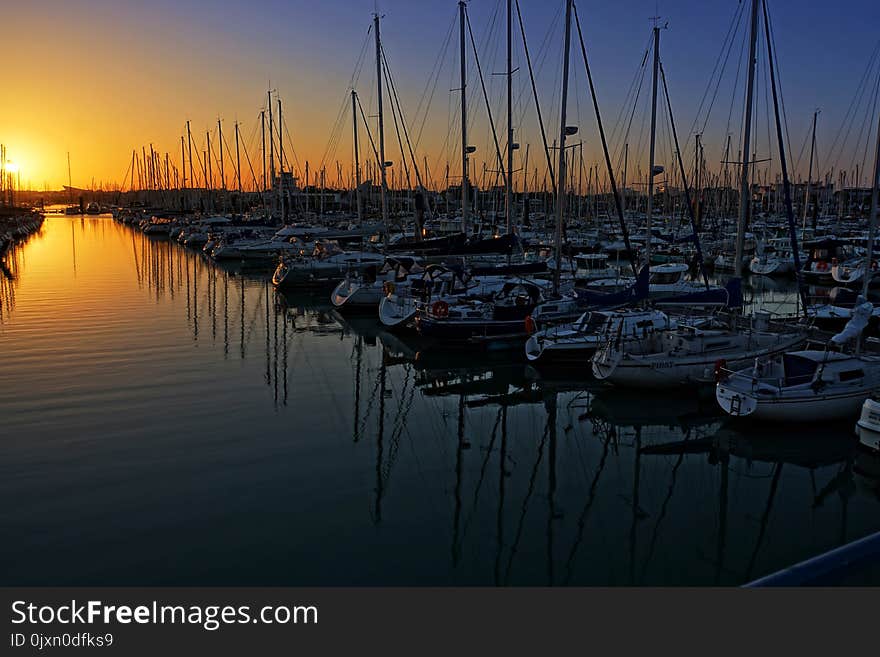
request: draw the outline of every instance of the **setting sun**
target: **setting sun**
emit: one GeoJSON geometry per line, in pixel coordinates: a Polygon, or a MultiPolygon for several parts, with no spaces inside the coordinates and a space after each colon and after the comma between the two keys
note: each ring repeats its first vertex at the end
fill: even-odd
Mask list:
{"type": "Polygon", "coordinates": [[[17,173],[20,169],[20,165],[12,161],[7,161],[5,166],[5,170],[10,173],[17,173]]]}

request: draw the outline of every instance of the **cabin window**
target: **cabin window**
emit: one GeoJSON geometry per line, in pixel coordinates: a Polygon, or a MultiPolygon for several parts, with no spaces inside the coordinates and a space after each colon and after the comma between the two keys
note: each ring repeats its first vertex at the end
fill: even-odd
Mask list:
{"type": "Polygon", "coordinates": [[[855,370],[843,371],[839,373],[839,379],[841,382],[845,382],[863,378],[864,377],[864,373],[862,369],[857,369],[855,370]]]}

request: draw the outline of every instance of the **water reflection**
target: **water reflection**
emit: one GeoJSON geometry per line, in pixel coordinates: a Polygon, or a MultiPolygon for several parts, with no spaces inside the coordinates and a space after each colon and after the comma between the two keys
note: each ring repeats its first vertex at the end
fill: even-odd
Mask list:
{"type": "MultiPolygon", "coordinates": [[[[263,271],[210,262],[200,254],[102,219],[50,218],[39,235],[7,256],[8,274],[0,282],[0,349],[10,357],[0,367],[0,410],[25,442],[5,442],[3,494],[42,500],[1,512],[23,537],[17,547],[2,548],[8,582],[44,581],[293,584],[738,584],[876,529],[878,495],[858,462],[850,427],[832,426],[788,432],[726,422],[710,396],[639,394],[605,388],[578,370],[538,372],[509,354],[484,356],[439,351],[415,337],[388,333],[371,316],[340,316],[323,295],[276,294],[263,271]],[[52,406],[8,383],[14,367],[20,380],[42,383],[32,353],[35,336],[67,358],[66,375],[83,381],[44,387],[52,406]],[[136,522],[155,529],[127,540],[121,557],[100,543],[102,523],[130,523],[131,499],[138,499],[136,522]],[[54,528],[52,545],[68,554],[53,560],[35,530],[38,522],[54,528]],[[156,564],[148,555],[170,540],[175,563],[156,564]],[[94,323],[71,319],[74,307],[96,316],[94,323]],[[96,500],[90,491],[99,483],[116,494],[96,500]],[[185,507],[173,492],[188,491],[185,507]],[[69,436],[91,436],[80,445],[69,436]],[[88,467],[69,466],[87,457],[88,467]],[[25,476],[39,466],[41,477],[25,476]]],[[[764,300],[791,301],[783,290],[763,289],[764,300]]]]}

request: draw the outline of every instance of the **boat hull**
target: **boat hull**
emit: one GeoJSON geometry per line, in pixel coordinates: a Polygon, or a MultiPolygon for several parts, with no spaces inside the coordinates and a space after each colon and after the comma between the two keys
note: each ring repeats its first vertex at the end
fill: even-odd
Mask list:
{"type": "Polygon", "coordinates": [[[721,382],[716,386],[716,399],[723,410],[733,417],[747,417],[758,420],[777,422],[807,422],[821,420],[843,419],[857,415],[866,398],[872,393],[871,388],[834,394],[804,394],[763,398],[730,387],[721,382]]]}
{"type": "Polygon", "coordinates": [[[380,300],[379,307],[379,318],[381,323],[388,328],[398,329],[413,325],[414,320],[417,310],[416,302],[409,296],[390,295],[380,300]]]}
{"type": "Polygon", "coordinates": [[[864,448],[875,453],[880,454],[880,403],[870,398],[864,401],[861,411],[861,415],[856,424],[855,431],[859,438],[860,445],[864,448]]]}
{"type": "Polygon", "coordinates": [[[625,354],[618,358],[611,359],[607,364],[595,358],[593,362],[593,373],[597,378],[608,381],[619,386],[637,388],[668,388],[678,386],[697,386],[715,383],[715,371],[719,361],[724,361],[724,367],[733,370],[739,370],[752,364],[756,358],[770,357],[789,350],[803,341],[803,337],[798,335],[774,345],[772,349],[763,349],[746,352],[740,356],[732,356],[723,352],[705,353],[677,360],[670,358],[664,354],[645,356],[629,356],[625,354]]]}

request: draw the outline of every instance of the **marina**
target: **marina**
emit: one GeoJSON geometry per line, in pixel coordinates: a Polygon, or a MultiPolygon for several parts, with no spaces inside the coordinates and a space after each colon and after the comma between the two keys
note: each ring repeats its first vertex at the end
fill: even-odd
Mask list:
{"type": "Polygon", "coordinates": [[[741,584],[877,530],[878,493],[858,448],[853,419],[789,432],[727,419],[712,397],[631,391],[602,386],[579,371],[544,376],[507,352],[464,355],[420,350],[418,339],[394,335],[373,316],[339,315],[326,296],[274,291],[267,272],[256,274],[114,221],[109,215],[72,217],[49,215],[38,233],[14,247],[6,262],[12,275],[0,284],[0,413],[4,419],[3,499],[2,522],[20,538],[1,547],[4,582],[166,584],[304,583],[413,584],[741,584]]]}
{"type": "Polygon", "coordinates": [[[66,150],[66,184],[58,191],[23,184],[15,151],[0,143],[0,480],[2,526],[17,538],[0,546],[2,582],[26,586],[765,586],[780,583],[878,584],[880,518],[880,42],[854,67],[862,73],[845,114],[828,112],[834,133],[820,121],[820,110],[786,109],[780,72],[793,68],[778,52],[789,30],[766,0],[730,3],[727,32],[713,33],[714,68],[698,90],[681,55],[693,44],[653,15],[641,51],[626,44],[634,78],[609,100],[596,89],[610,71],[608,51],[594,45],[592,8],[562,0],[549,16],[518,0],[449,3],[446,29],[437,25],[434,66],[413,76],[416,45],[402,37],[394,13],[367,12],[348,83],[330,75],[314,86],[269,83],[242,91],[251,115],[217,115],[217,97],[138,133],[120,177],[83,185],[87,148],[66,150]],[[341,103],[319,120],[305,108],[334,85],[341,103]],[[326,143],[316,158],[318,126],[326,143]]]}

